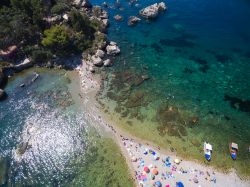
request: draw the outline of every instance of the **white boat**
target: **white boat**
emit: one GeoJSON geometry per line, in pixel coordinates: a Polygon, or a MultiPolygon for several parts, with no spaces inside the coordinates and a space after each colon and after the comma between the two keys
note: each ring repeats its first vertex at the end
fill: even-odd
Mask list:
{"type": "Polygon", "coordinates": [[[206,160],[209,161],[211,160],[212,150],[212,145],[206,142],[204,142],[204,152],[206,160]]]}

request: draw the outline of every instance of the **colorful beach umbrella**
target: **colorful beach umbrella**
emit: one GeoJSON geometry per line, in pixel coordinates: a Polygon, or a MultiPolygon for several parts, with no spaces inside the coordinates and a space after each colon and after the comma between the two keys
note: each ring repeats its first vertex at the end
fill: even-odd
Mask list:
{"type": "Polygon", "coordinates": [[[155,184],[157,187],[162,187],[162,185],[160,181],[156,181],[155,184]]]}
{"type": "Polygon", "coordinates": [[[181,182],[176,182],[176,187],[184,187],[184,184],[181,182]]]}
{"type": "Polygon", "coordinates": [[[158,170],[154,168],[152,171],[152,172],[154,175],[158,175],[158,170]]]}
{"type": "Polygon", "coordinates": [[[150,171],[148,167],[144,167],[144,171],[147,173],[151,172],[150,171]]]}

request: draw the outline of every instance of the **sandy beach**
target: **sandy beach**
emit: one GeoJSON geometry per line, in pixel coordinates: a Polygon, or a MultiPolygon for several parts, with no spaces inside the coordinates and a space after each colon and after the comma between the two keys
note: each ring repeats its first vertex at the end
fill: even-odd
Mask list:
{"type": "Polygon", "coordinates": [[[193,161],[187,161],[175,155],[174,153],[163,150],[161,148],[143,140],[133,137],[115,126],[112,122],[107,119],[101,110],[99,105],[95,99],[95,96],[100,88],[100,76],[93,74],[89,71],[89,66],[84,62],[75,70],[79,73],[81,88],[81,92],[79,96],[88,110],[87,116],[89,121],[96,126],[97,131],[107,131],[120,147],[129,167],[136,186],[176,186],[176,182],[180,182],[186,186],[219,186],[217,187],[226,186],[231,187],[229,186],[245,187],[250,186],[250,181],[241,180],[234,171],[226,174],[219,172],[212,168],[193,161]]]}

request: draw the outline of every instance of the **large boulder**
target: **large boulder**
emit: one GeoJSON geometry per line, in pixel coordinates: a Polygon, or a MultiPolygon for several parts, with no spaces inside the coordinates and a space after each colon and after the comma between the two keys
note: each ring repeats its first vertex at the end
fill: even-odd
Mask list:
{"type": "Polygon", "coordinates": [[[104,59],[104,66],[107,67],[111,66],[112,64],[111,60],[110,59],[106,59],[105,61],[104,59]]]}
{"type": "Polygon", "coordinates": [[[98,49],[96,52],[95,56],[102,58],[105,56],[105,52],[102,50],[98,49]]]}
{"type": "Polygon", "coordinates": [[[136,24],[141,21],[141,19],[135,16],[130,16],[128,20],[128,25],[131,26],[135,25],[136,24]]]}
{"type": "Polygon", "coordinates": [[[107,54],[110,55],[116,55],[120,53],[120,49],[115,42],[110,42],[110,43],[106,48],[107,54]]]}
{"type": "Polygon", "coordinates": [[[143,17],[148,19],[157,17],[159,13],[159,11],[163,11],[167,9],[167,8],[164,2],[160,2],[162,3],[156,3],[140,10],[139,14],[143,17]]]}
{"type": "Polygon", "coordinates": [[[92,63],[96,66],[99,67],[101,67],[103,65],[103,61],[102,60],[99,56],[93,55],[91,58],[92,63]]]}

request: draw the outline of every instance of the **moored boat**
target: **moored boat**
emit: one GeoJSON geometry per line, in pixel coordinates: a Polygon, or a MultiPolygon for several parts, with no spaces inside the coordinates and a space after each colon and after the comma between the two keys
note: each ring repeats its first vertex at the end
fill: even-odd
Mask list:
{"type": "Polygon", "coordinates": [[[233,142],[229,144],[229,149],[231,158],[234,160],[236,160],[238,151],[238,144],[237,144],[233,142]]]}
{"type": "Polygon", "coordinates": [[[209,161],[211,160],[212,150],[212,145],[206,142],[204,142],[204,152],[206,160],[209,161]]]}

